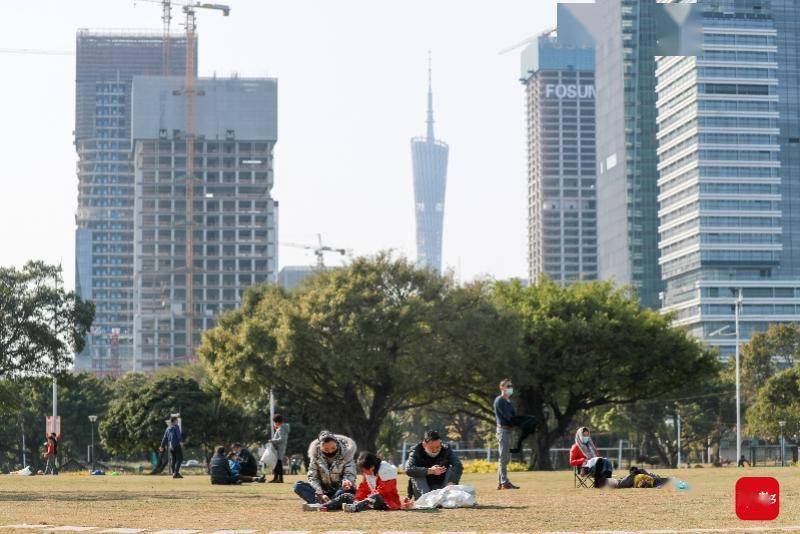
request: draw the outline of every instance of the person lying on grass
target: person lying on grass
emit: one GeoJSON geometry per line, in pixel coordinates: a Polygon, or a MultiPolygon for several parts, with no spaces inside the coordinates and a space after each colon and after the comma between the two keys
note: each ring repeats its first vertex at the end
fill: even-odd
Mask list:
{"type": "MultiPolygon", "coordinates": [[[[609,460],[600,456],[597,448],[590,436],[590,430],[586,427],[581,427],[576,432],[575,441],[570,451],[570,465],[581,470],[585,474],[591,474],[594,478],[594,488],[602,488],[612,476],[612,465],[609,460]]],[[[615,481],[610,483],[615,485],[615,481]]]]}
{"type": "Polygon", "coordinates": [[[609,479],[609,487],[618,489],[637,488],[658,488],[663,486],[670,481],[670,477],[663,477],[634,466],[630,468],[629,475],[620,479],[609,479]]]}

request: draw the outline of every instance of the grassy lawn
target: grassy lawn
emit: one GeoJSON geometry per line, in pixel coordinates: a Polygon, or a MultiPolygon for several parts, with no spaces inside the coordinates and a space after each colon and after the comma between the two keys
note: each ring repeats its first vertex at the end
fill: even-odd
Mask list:
{"type": "MultiPolygon", "coordinates": [[[[662,474],[679,476],[691,486],[689,491],[678,491],[671,486],[663,489],[593,490],[573,489],[571,472],[515,473],[512,480],[524,489],[513,491],[496,491],[494,475],[466,475],[463,482],[477,487],[479,508],[428,512],[363,513],[359,514],[301,512],[298,500],[291,491],[291,483],[299,477],[288,477],[285,484],[253,484],[236,487],[211,486],[205,476],[188,476],[182,480],[148,476],[92,477],[76,475],[26,477],[0,476],[0,526],[18,523],[159,529],[253,529],[264,530],[463,531],[528,532],[570,530],[614,530],[747,527],[800,525],[800,468],[762,468],[744,469],[726,468],[657,471],[662,474]],[[765,524],[738,521],[733,510],[733,489],[737,477],[744,476],[774,476],[781,483],[781,514],[775,522],[765,524]]],[[[401,477],[401,485],[405,487],[405,477],[401,477]]]]}

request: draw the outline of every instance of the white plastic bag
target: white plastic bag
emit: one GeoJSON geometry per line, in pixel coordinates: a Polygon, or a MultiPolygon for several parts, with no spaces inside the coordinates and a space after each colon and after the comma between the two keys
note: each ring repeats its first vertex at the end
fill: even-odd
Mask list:
{"type": "Polygon", "coordinates": [[[453,485],[429,492],[421,496],[414,504],[414,509],[427,509],[439,507],[444,508],[451,508],[472,507],[477,504],[476,497],[476,493],[474,487],[466,485],[453,485]]]}
{"type": "Polygon", "coordinates": [[[33,473],[28,465],[23,469],[15,472],[14,474],[22,476],[31,476],[34,474],[33,473]]]}
{"type": "Polygon", "coordinates": [[[265,473],[271,472],[274,470],[278,460],[277,453],[274,446],[270,443],[268,443],[266,449],[260,460],[263,465],[263,469],[265,473]]]}

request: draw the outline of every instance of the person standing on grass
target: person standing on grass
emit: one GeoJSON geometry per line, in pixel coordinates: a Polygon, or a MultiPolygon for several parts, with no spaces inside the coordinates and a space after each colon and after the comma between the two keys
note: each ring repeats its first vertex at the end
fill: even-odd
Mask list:
{"type": "Polygon", "coordinates": [[[290,429],[288,424],[284,422],[284,417],[280,414],[276,414],[273,419],[273,434],[270,442],[276,451],[277,461],[273,473],[273,478],[269,483],[283,483],[284,468],[283,463],[285,457],[290,429]]]}
{"type": "Polygon", "coordinates": [[[516,415],[516,410],[509,400],[514,391],[511,379],[505,378],[499,382],[500,395],[495,398],[494,403],[494,410],[497,428],[496,435],[498,442],[499,455],[498,474],[498,490],[519,489],[518,487],[511,483],[508,477],[507,468],[510,458],[510,444],[511,434],[513,427],[513,419],[516,415]]]}
{"type": "Polygon", "coordinates": [[[177,479],[184,478],[180,474],[180,470],[183,459],[183,454],[182,450],[183,444],[183,438],[180,426],[178,424],[178,417],[172,416],[169,421],[169,425],[165,432],[161,442],[160,449],[161,453],[165,451],[165,446],[169,447],[172,476],[177,479]]]}
{"type": "Polygon", "coordinates": [[[58,445],[55,433],[51,433],[47,438],[46,449],[43,456],[46,461],[46,465],[43,474],[47,474],[56,475],[57,473],[56,462],[58,445]]]}

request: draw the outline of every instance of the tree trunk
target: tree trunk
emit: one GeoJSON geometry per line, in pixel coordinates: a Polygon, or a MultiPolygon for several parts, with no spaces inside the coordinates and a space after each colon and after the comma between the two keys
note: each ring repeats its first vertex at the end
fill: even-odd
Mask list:
{"type": "Polygon", "coordinates": [[[551,438],[548,432],[544,431],[545,432],[537,432],[534,442],[534,454],[532,458],[532,466],[533,470],[553,470],[550,454],[550,448],[553,440],[551,438]]]}

